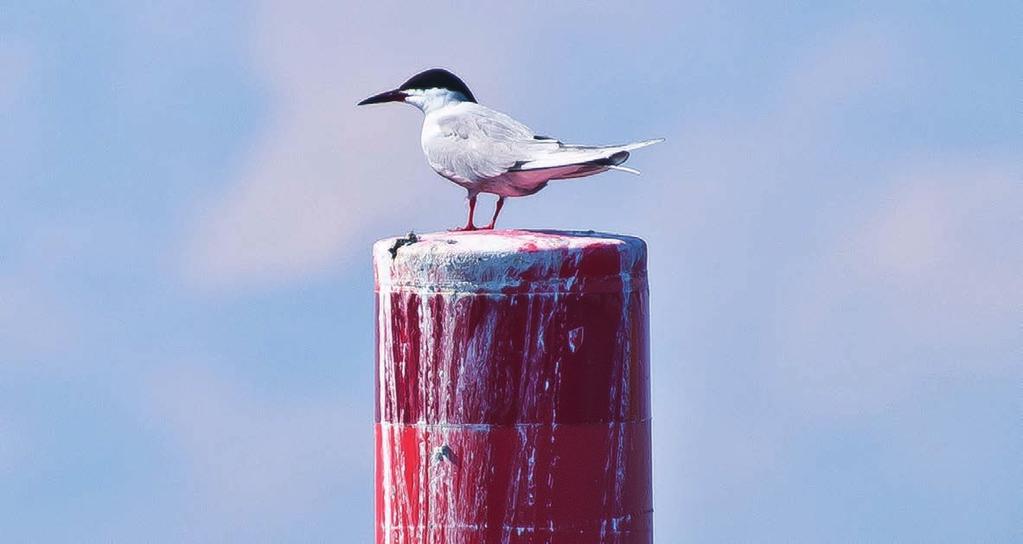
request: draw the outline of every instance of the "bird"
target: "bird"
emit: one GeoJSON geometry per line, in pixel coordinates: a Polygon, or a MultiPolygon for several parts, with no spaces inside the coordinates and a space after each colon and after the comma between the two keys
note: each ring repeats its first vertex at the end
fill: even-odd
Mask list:
{"type": "Polygon", "coordinates": [[[451,230],[458,231],[493,230],[506,198],[532,195],[546,187],[549,181],[577,178],[614,170],[638,174],[637,170],[622,166],[632,151],[661,142],[663,137],[618,145],[587,145],[567,144],[553,137],[537,134],[527,126],[506,114],[480,104],[462,79],[444,68],[432,68],[414,75],[397,88],[376,94],[358,102],[358,106],[402,101],[419,109],[425,114],[421,134],[421,146],[430,167],[441,176],[467,190],[468,217],[465,225],[451,230]],[[477,196],[482,193],[494,194],[498,197],[491,223],[482,227],[475,226],[474,218],[477,196]]]}

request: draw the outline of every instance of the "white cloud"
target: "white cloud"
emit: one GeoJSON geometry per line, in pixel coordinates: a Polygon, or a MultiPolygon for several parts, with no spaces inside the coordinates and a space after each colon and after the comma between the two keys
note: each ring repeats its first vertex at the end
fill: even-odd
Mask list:
{"type": "Polygon", "coordinates": [[[787,112],[791,114],[801,111],[820,115],[841,106],[846,102],[859,100],[879,90],[891,87],[904,78],[899,74],[907,68],[901,44],[907,37],[898,35],[889,27],[877,23],[867,24],[863,23],[837,29],[824,36],[818,45],[797,58],[791,73],[779,90],[787,112]]]}
{"type": "MultiPolygon", "coordinates": [[[[273,91],[271,122],[245,156],[239,176],[203,213],[187,251],[188,273],[197,284],[214,286],[236,281],[261,282],[306,275],[325,268],[385,213],[407,213],[423,184],[408,182],[415,174],[408,159],[410,154],[382,147],[370,137],[376,127],[386,127],[367,112],[355,110],[355,91],[370,91],[392,83],[385,76],[355,81],[344,76],[344,68],[331,59],[343,58],[344,52],[320,24],[305,28],[314,39],[299,40],[278,33],[273,25],[260,36],[262,61],[256,64],[267,77],[273,91]]],[[[407,131],[395,130],[394,137],[410,136],[407,131]]]]}
{"type": "Polygon", "coordinates": [[[924,163],[891,177],[881,193],[849,210],[852,227],[836,233],[828,253],[792,273],[791,283],[782,289],[776,308],[778,377],[789,385],[783,389],[797,396],[794,402],[810,402],[822,412],[846,413],[877,412],[912,389],[912,383],[927,378],[1007,372],[1011,363],[1007,356],[1019,327],[1014,315],[1023,304],[1023,252],[1005,238],[1013,231],[1023,197],[1009,161],[951,158],[943,162],[924,163]]]}
{"type": "MultiPolygon", "coordinates": [[[[696,532],[721,523],[714,535],[729,534],[728,522],[753,501],[786,494],[779,487],[792,478],[819,478],[818,468],[797,465],[813,450],[808,435],[832,445],[846,417],[864,426],[898,402],[915,403],[928,390],[968,376],[1007,374],[1019,325],[1012,313],[1023,306],[1020,246],[1006,247],[1022,203],[1018,175],[1005,157],[983,159],[956,153],[891,161],[892,149],[876,161],[856,157],[865,150],[836,147],[834,141],[860,141],[843,133],[843,115],[863,113],[856,107],[880,96],[889,109],[914,98],[905,91],[912,76],[905,51],[917,44],[883,26],[854,25],[809,46],[765,93],[764,109],[689,127],[666,144],[681,152],[650,155],[645,172],[668,172],[648,187],[650,205],[633,211],[623,223],[650,235],[653,304],[655,420],[658,482],[687,482],[692,485],[655,485],[656,504],[688,513],[676,518],[658,517],[658,530],[696,532]]],[[[802,528],[827,533],[827,521],[813,520],[802,528]]]]}
{"type": "Polygon", "coordinates": [[[352,415],[345,403],[334,398],[297,398],[258,392],[240,385],[236,381],[198,367],[180,367],[154,375],[151,401],[156,422],[165,427],[189,469],[187,488],[192,490],[188,515],[193,536],[212,541],[264,538],[315,514],[316,510],[357,495],[361,501],[365,491],[350,492],[344,489],[356,476],[372,474],[370,423],[352,415]]]}

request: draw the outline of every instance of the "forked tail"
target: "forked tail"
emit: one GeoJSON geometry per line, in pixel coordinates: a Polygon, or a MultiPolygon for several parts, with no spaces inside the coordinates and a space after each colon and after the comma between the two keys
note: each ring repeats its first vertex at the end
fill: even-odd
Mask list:
{"type": "Polygon", "coordinates": [[[564,144],[559,143],[559,148],[548,151],[532,160],[520,162],[514,169],[519,171],[561,168],[572,166],[591,166],[624,171],[635,174],[639,173],[636,169],[621,166],[629,157],[631,151],[645,147],[664,141],[663,137],[620,145],[595,146],[564,144]]]}

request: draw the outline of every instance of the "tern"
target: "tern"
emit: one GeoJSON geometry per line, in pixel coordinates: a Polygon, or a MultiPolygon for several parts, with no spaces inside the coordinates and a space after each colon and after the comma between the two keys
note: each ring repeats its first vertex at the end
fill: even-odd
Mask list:
{"type": "Polygon", "coordinates": [[[415,75],[396,89],[377,94],[359,102],[358,106],[390,102],[403,102],[415,106],[425,114],[421,135],[421,145],[428,163],[435,172],[467,190],[468,218],[465,226],[453,230],[493,229],[506,198],[532,195],[544,188],[549,181],[584,177],[610,170],[620,170],[636,174],[640,172],[620,165],[629,158],[631,151],[663,141],[663,138],[618,145],[583,145],[567,144],[548,136],[538,135],[527,126],[505,114],[479,104],[467,85],[458,77],[445,69],[433,68],[415,75]],[[480,193],[496,194],[498,198],[491,222],[484,227],[475,227],[474,214],[477,198],[480,193]]]}

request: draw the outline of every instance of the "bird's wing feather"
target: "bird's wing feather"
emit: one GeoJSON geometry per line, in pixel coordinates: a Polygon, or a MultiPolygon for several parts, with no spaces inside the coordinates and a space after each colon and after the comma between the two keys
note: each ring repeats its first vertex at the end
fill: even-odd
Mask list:
{"type": "Polygon", "coordinates": [[[439,115],[434,121],[437,130],[424,148],[431,166],[444,176],[469,182],[477,182],[516,172],[548,171],[551,175],[548,179],[559,179],[589,175],[612,168],[635,172],[619,165],[627,159],[630,151],[658,143],[664,139],[648,140],[621,145],[591,146],[566,144],[546,136],[537,137],[529,127],[504,114],[475,103],[462,103],[448,113],[439,115]]]}
{"type": "Polygon", "coordinates": [[[439,137],[433,138],[425,149],[428,159],[432,166],[444,175],[471,181],[492,178],[508,172],[511,168],[523,161],[532,160],[541,150],[554,149],[559,145],[556,141],[535,139],[532,131],[525,125],[504,114],[476,104],[470,104],[460,108],[448,115],[439,116],[435,121],[439,131],[439,137]]]}

